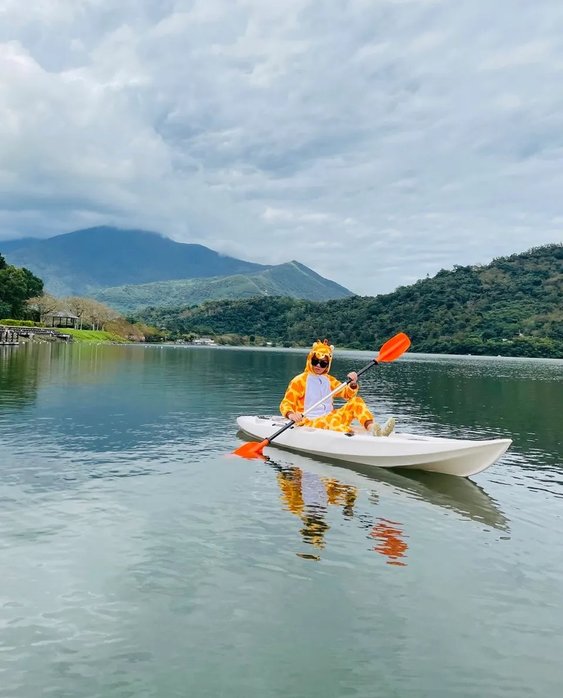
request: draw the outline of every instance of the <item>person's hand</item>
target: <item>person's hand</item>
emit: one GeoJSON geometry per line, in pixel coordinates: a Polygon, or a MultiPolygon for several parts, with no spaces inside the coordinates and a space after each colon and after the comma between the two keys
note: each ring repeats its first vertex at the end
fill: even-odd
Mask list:
{"type": "Polygon", "coordinates": [[[357,388],[358,386],[358,377],[356,372],[352,371],[353,372],[348,373],[347,377],[350,381],[349,386],[353,389],[357,388]]]}
{"type": "Polygon", "coordinates": [[[287,416],[289,419],[296,423],[298,423],[303,419],[303,415],[299,412],[289,412],[287,416]]]}

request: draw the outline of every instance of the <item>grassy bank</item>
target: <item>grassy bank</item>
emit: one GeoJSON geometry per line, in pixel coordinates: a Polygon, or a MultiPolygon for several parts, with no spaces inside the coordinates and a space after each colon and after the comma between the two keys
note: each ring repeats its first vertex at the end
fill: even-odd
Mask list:
{"type": "Polygon", "coordinates": [[[87,343],[114,342],[112,343],[128,343],[127,340],[120,336],[110,332],[102,331],[84,330],[68,329],[64,328],[61,332],[71,335],[74,342],[87,343]]]}

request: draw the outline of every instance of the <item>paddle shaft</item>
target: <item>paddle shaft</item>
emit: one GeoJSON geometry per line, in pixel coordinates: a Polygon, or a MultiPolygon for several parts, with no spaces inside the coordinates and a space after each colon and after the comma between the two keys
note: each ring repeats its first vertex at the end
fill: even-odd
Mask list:
{"type": "MultiPolygon", "coordinates": [[[[330,393],[322,398],[306,410],[302,415],[305,416],[328,399],[332,397],[346,386],[353,381],[348,377],[347,380],[339,385],[330,393]]],[[[264,440],[269,443],[288,429],[295,425],[295,421],[290,421],[271,436],[264,440]]],[[[356,373],[358,377],[378,363],[377,359],[373,359],[356,373]]]]}

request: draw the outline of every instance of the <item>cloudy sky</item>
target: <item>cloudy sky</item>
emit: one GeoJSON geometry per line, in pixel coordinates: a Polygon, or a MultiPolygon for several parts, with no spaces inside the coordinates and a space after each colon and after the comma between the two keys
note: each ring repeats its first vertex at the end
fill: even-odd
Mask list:
{"type": "Polygon", "coordinates": [[[181,242],[196,242],[251,261],[275,263],[296,259],[360,294],[384,293],[455,264],[486,263],[497,257],[563,238],[563,1],[555,0],[167,0],[0,0],[0,240],[28,236],[46,237],[99,223],[156,230],[181,242]]]}

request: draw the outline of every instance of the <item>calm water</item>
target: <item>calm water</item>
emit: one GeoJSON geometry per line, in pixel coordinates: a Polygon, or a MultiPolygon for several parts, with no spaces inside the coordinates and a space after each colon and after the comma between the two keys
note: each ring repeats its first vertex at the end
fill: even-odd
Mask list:
{"type": "MultiPolygon", "coordinates": [[[[303,368],[304,352],[186,348],[40,345],[0,350],[0,694],[3,698],[192,697],[292,697],[560,697],[563,693],[563,454],[561,442],[563,362],[414,356],[375,369],[362,383],[362,393],[381,419],[397,415],[399,430],[464,437],[511,436],[515,443],[503,459],[472,481],[449,477],[379,471],[364,473],[272,449],[270,463],[225,456],[237,446],[236,415],[275,412],[287,380],[303,368]]],[[[332,371],[340,378],[372,357],[364,352],[342,352],[332,371]]]]}

